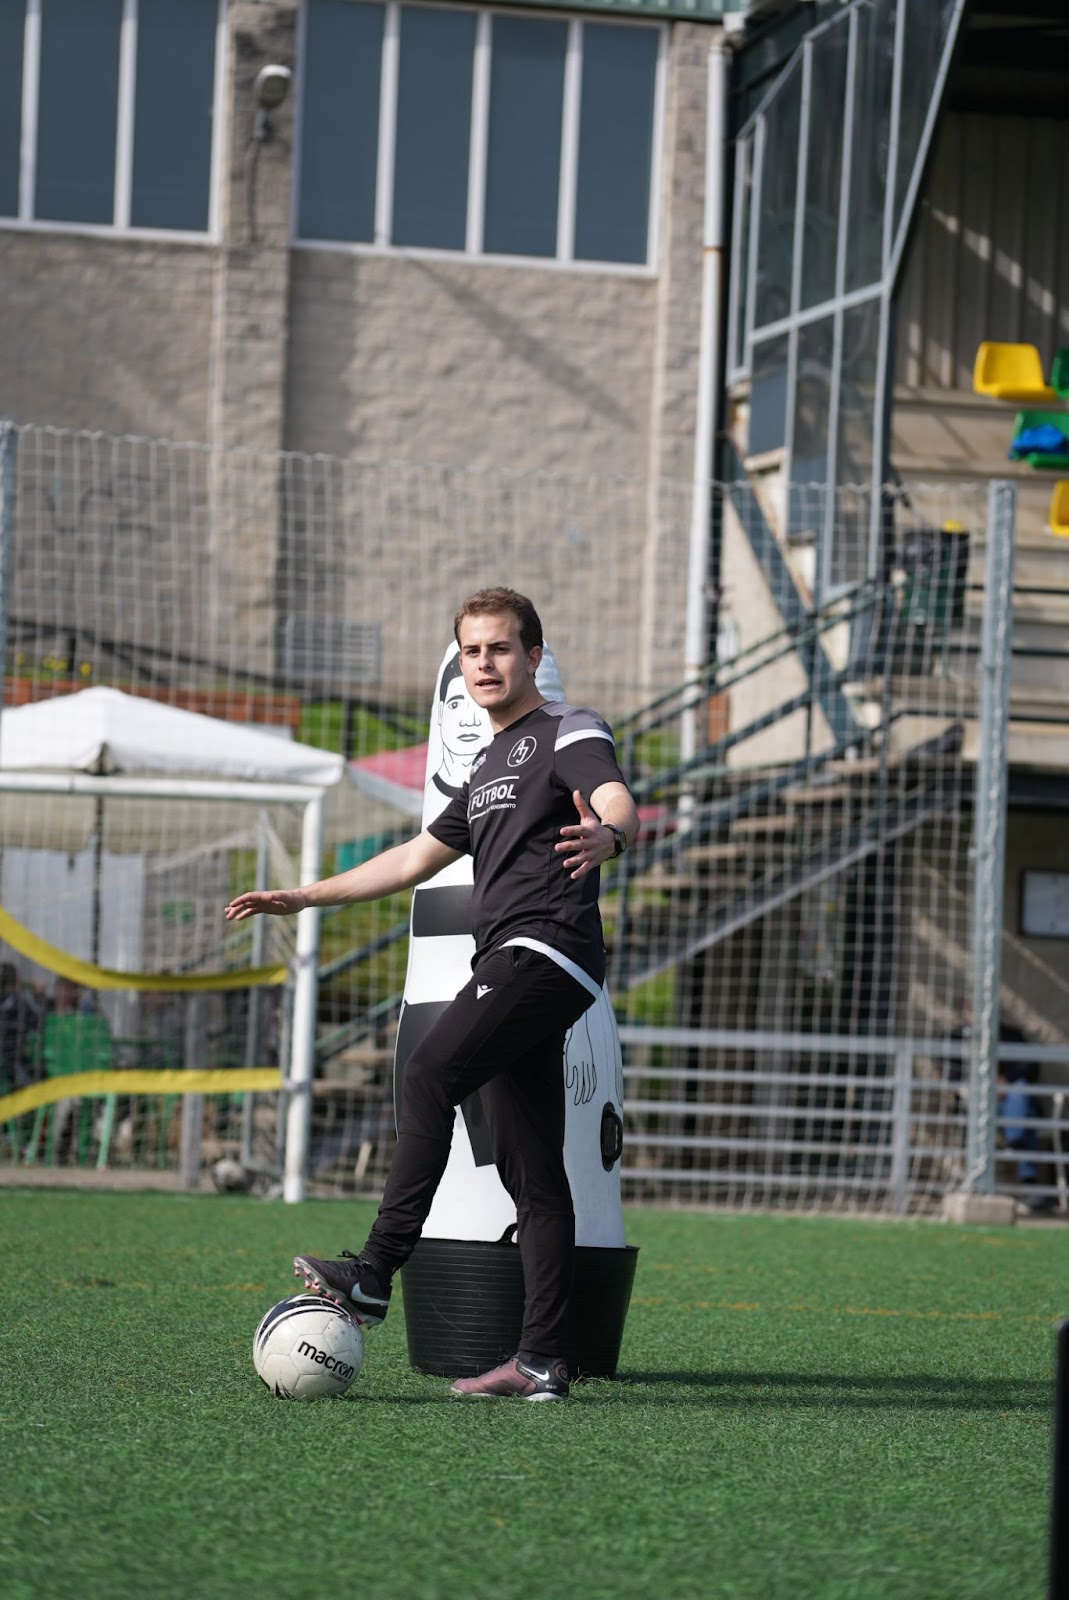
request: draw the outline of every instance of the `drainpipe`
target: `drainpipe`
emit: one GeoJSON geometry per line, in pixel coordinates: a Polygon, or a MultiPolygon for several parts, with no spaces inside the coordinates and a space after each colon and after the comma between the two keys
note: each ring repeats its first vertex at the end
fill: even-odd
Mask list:
{"type": "MultiPolygon", "coordinates": [[[[706,666],[709,607],[707,591],[710,538],[711,485],[714,443],[717,426],[724,232],[724,182],[728,54],[720,34],[708,51],[707,76],[706,179],[705,188],[697,408],[684,644],[684,677],[688,684],[698,679],[706,666]]],[[[683,713],[681,729],[681,760],[685,762],[695,755],[699,746],[699,718],[703,709],[700,704],[683,713]]]]}

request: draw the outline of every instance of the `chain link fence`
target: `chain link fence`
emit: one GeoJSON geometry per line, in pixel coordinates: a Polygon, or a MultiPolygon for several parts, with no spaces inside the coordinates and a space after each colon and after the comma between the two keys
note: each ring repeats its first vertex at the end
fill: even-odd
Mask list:
{"type": "MultiPolygon", "coordinates": [[[[99,687],[326,752],[345,767],[328,803],[323,871],[352,865],[418,827],[437,670],[457,605],[471,589],[505,581],[535,598],[569,698],[607,713],[643,816],[639,844],[602,877],[611,987],[624,1051],[624,1196],[680,1203],[922,1210],[967,1180],[970,1105],[999,1108],[997,1183],[1014,1194],[1065,1208],[1062,1082],[1069,1081],[1069,983],[1051,956],[1010,929],[1001,980],[1002,1052],[1040,1080],[1026,1104],[997,1098],[990,1041],[995,989],[978,985],[977,785],[1005,777],[983,766],[982,660],[1009,662],[1010,632],[982,645],[992,535],[987,488],[969,483],[888,492],[877,507],[863,491],[843,491],[834,513],[851,539],[880,549],[875,578],[821,595],[800,486],[792,484],[788,541],[774,483],[713,486],[721,587],[712,600],[717,659],[700,681],[682,682],[691,486],[467,471],[423,464],[248,453],[23,426],[13,460],[0,770],[14,717],[99,687]]],[[[39,1107],[1,1121],[0,1160],[11,1174],[44,1163],[276,1186],[281,1175],[295,952],[285,923],[224,924],[222,905],[242,887],[300,881],[299,806],[0,792],[0,889],[12,993],[3,1067],[9,1092],[65,1070],[48,1038],[60,1005],[105,1024],[107,1070],[277,1070],[281,1088],[185,1095],[94,1097],[60,1117],[39,1107]],[[232,986],[204,992],[62,985],[83,969],[135,974],[230,975],[232,986]],[[239,974],[275,964],[281,981],[243,986],[239,974]]],[[[325,914],[318,963],[308,1177],[314,1193],[375,1192],[392,1151],[392,1053],[407,964],[407,897],[325,914]]],[[[1054,719],[1029,735],[1056,768],[1065,731],[1054,719]]],[[[46,766],[71,770],[76,757],[58,750],[46,766]]]]}

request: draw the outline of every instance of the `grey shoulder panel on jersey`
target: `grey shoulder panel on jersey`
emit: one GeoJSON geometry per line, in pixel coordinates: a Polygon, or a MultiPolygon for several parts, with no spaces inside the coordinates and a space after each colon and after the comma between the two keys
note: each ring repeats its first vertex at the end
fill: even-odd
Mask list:
{"type": "Polygon", "coordinates": [[[573,706],[565,703],[557,703],[542,707],[543,711],[557,719],[559,723],[554,749],[559,750],[573,743],[586,739],[597,738],[605,740],[614,747],[614,740],[610,727],[604,718],[590,708],[573,706]]]}

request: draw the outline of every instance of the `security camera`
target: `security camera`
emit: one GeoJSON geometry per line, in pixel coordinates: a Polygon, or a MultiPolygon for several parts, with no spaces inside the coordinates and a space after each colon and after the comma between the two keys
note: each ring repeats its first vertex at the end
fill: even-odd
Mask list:
{"type": "Polygon", "coordinates": [[[289,91],[292,77],[292,70],[284,65],[270,64],[260,69],[255,80],[254,93],[257,105],[262,111],[271,111],[276,109],[283,103],[289,91]]]}

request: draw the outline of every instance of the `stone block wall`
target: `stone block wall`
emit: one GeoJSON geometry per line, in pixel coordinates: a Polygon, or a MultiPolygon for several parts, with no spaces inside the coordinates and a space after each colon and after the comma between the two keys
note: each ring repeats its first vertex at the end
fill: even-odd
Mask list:
{"type": "MultiPolygon", "coordinates": [[[[433,615],[446,622],[459,592],[479,582],[524,580],[561,631],[578,632],[596,600],[598,638],[627,638],[627,676],[653,691],[681,675],[700,308],[708,26],[669,24],[665,104],[660,145],[658,258],[651,272],[513,265],[428,254],[292,248],[294,95],[272,116],[272,137],[253,140],[255,75],[267,62],[296,65],[298,0],[230,0],[215,233],[201,242],[0,227],[0,262],[7,314],[0,322],[0,416],[62,427],[209,445],[208,479],[195,533],[203,551],[206,638],[224,666],[271,674],[284,609],[313,610],[324,603],[357,621],[388,622],[400,581],[413,583],[408,645],[383,662],[392,692],[420,687],[433,674],[442,645],[433,615]],[[380,517],[359,472],[337,465],[348,488],[317,521],[290,492],[279,450],[336,456],[340,463],[410,463],[403,518],[380,517]],[[422,470],[455,472],[450,510],[429,507],[417,481],[422,470]],[[373,556],[399,534],[409,542],[406,573],[373,556]]],[[[577,643],[580,678],[612,677],[592,643],[577,643]]]]}

